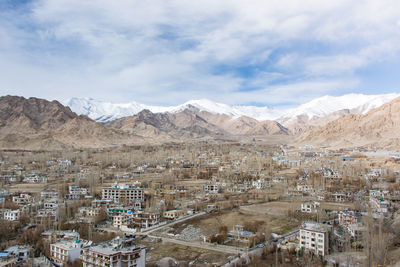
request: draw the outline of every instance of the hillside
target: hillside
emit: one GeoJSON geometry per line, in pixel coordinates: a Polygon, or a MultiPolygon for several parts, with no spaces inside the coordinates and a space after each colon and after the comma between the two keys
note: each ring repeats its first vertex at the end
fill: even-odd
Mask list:
{"type": "Polygon", "coordinates": [[[66,107],[56,101],[48,101],[43,99],[33,98],[28,99],[16,96],[5,96],[0,98],[0,147],[4,149],[59,149],[68,148],[99,147],[106,146],[113,143],[123,141],[125,136],[94,121],[85,116],[79,116],[66,107]]]}
{"type": "Polygon", "coordinates": [[[331,122],[324,126],[316,128],[300,136],[296,141],[297,144],[311,144],[320,146],[341,147],[366,146],[367,145],[382,147],[389,147],[396,148],[400,146],[400,98],[396,98],[390,102],[383,105],[378,108],[372,110],[365,114],[352,114],[341,117],[331,122]]]}

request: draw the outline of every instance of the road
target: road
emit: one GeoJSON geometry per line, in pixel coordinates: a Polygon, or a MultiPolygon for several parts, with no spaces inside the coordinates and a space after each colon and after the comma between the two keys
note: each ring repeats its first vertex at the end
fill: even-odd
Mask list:
{"type": "Polygon", "coordinates": [[[178,223],[182,223],[183,222],[194,218],[206,214],[206,212],[200,212],[193,215],[169,222],[169,223],[158,226],[147,230],[145,229],[140,232],[134,233],[137,235],[147,235],[155,231],[161,230],[162,229],[166,227],[169,227],[178,223]]]}

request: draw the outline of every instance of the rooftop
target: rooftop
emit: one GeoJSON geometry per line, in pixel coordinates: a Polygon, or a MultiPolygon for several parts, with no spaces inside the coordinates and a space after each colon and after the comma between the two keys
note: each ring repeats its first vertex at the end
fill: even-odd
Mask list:
{"type": "Polygon", "coordinates": [[[90,248],[90,251],[106,255],[111,255],[119,253],[130,252],[131,252],[145,248],[144,246],[138,245],[137,245],[134,237],[121,237],[117,236],[117,237],[110,241],[101,243],[97,245],[90,248]]]}
{"type": "Polygon", "coordinates": [[[301,229],[310,230],[312,231],[325,232],[327,231],[327,227],[324,225],[319,223],[313,222],[303,222],[301,226],[301,229]]]}

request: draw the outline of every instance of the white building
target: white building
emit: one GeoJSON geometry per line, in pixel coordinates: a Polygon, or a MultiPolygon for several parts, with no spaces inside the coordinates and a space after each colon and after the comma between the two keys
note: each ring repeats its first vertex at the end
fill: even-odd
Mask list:
{"type": "Polygon", "coordinates": [[[89,193],[87,188],[84,188],[76,186],[69,186],[69,195],[68,193],[67,198],[72,199],[79,199],[85,197],[89,193]]]}
{"type": "Polygon", "coordinates": [[[20,218],[21,213],[20,210],[8,210],[4,211],[4,220],[11,221],[18,221],[20,218]]]}
{"type": "Polygon", "coordinates": [[[118,237],[108,242],[100,243],[99,245],[91,247],[85,250],[81,256],[83,267],[92,267],[111,266],[118,267],[127,266],[143,267],[145,266],[146,248],[142,246],[136,244],[135,239],[131,237],[118,237]]]}
{"type": "Polygon", "coordinates": [[[307,251],[310,251],[317,255],[324,256],[328,253],[329,243],[328,245],[329,238],[329,234],[326,226],[313,222],[304,222],[300,228],[300,248],[301,248],[307,251]]]}
{"type": "Polygon", "coordinates": [[[132,220],[132,215],[130,215],[126,213],[121,213],[123,214],[116,215],[112,217],[113,221],[113,226],[117,228],[121,228],[122,225],[128,225],[130,220],[131,218],[132,220]]]}
{"type": "Polygon", "coordinates": [[[266,189],[264,188],[270,187],[270,185],[268,181],[265,181],[265,179],[256,179],[258,180],[253,180],[252,182],[252,186],[257,189],[266,189]]]}
{"type": "Polygon", "coordinates": [[[22,193],[18,196],[13,196],[12,201],[18,205],[25,205],[31,203],[33,199],[32,198],[29,194],[22,193]]]}
{"type": "Polygon", "coordinates": [[[377,189],[373,190],[369,190],[369,196],[371,197],[380,198],[384,198],[389,196],[389,191],[387,190],[382,190],[377,189]]]}
{"type": "Polygon", "coordinates": [[[370,201],[371,205],[374,210],[374,212],[384,215],[388,214],[389,202],[383,198],[370,197],[370,201]]]}
{"type": "Polygon", "coordinates": [[[204,193],[207,194],[218,194],[220,190],[219,186],[216,184],[208,184],[208,183],[204,185],[204,193]]]}
{"type": "Polygon", "coordinates": [[[50,245],[50,256],[51,258],[57,266],[62,266],[68,262],[73,262],[80,257],[83,242],[80,240],[61,240],[61,241],[50,245]]]}
{"type": "Polygon", "coordinates": [[[303,202],[301,205],[301,211],[307,213],[317,213],[320,206],[320,203],[315,201],[309,200],[311,201],[303,202]]]}

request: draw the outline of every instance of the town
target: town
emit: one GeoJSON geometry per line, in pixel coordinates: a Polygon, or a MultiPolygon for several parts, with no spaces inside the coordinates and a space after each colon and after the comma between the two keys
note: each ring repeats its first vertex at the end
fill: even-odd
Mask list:
{"type": "Polygon", "coordinates": [[[361,147],[349,150],[330,150],[309,145],[298,147],[265,143],[254,138],[251,142],[207,142],[134,146],[117,145],[109,148],[97,149],[54,151],[18,151],[4,150],[0,152],[0,266],[340,266],[387,266],[400,261],[400,153],[384,151],[374,147],[361,147]]]}

